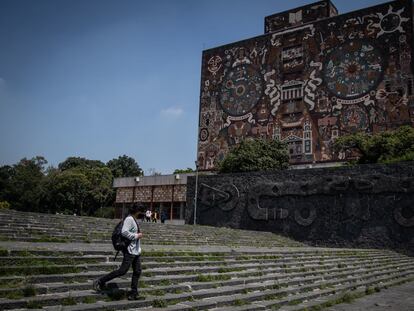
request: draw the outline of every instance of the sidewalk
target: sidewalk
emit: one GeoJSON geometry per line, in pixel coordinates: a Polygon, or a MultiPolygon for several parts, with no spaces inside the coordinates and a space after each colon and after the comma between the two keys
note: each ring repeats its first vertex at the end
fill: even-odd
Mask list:
{"type": "Polygon", "coordinates": [[[387,289],[377,293],[360,298],[349,304],[341,304],[323,310],[330,311],[393,311],[414,311],[414,282],[409,283],[387,289]]]}

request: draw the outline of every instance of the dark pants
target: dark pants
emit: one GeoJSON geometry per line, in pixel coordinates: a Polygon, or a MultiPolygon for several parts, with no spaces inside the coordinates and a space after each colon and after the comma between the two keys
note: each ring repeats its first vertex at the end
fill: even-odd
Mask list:
{"type": "Polygon", "coordinates": [[[115,270],[99,279],[99,281],[102,285],[115,278],[125,275],[128,271],[132,264],[133,272],[131,283],[131,290],[134,294],[138,292],[137,287],[139,278],[141,274],[141,265],[140,256],[128,254],[130,253],[124,251],[123,256],[123,260],[121,265],[119,269],[115,270]]]}

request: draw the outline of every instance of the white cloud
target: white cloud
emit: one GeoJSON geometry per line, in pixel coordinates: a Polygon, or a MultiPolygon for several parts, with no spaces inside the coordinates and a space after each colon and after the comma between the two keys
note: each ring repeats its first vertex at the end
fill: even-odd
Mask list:
{"type": "Polygon", "coordinates": [[[182,108],[176,107],[168,107],[170,108],[162,109],[161,112],[161,116],[173,118],[177,118],[183,115],[184,111],[182,108]]]}

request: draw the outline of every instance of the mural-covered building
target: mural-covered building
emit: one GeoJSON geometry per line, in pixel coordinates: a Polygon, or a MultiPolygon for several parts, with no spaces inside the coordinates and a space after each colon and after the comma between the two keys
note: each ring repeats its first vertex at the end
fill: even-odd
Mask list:
{"type": "Polygon", "coordinates": [[[336,137],[356,132],[375,133],[408,124],[414,126],[413,43],[413,5],[411,0],[395,1],[341,15],[330,1],[326,0],[270,16],[265,18],[265,35],[204,51],[202,59],[198,152],[198,162],[201,170],[212,170],[231,148],[242,140],[252,138],[280,139],[288,144],[291,164],[326,162],[346,160],[351,154],[336,154],[331,147],[336,137]]]}

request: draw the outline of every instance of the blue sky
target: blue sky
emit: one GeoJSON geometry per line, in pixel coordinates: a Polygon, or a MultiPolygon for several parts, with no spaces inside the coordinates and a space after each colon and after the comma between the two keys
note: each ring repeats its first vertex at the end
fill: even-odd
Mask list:
{"type": "MultiPolygon", "coordinates": [[[[201,58],[202,50],[263,34],[265,16],[313,2],[296,0],[285,1],[269,0],[146,0],[66,0],[0,0],[0,165],[13,164],[22,158],[42,155],[54,166],[69,156],[77,156],[106,161],[124,154],[133,157],[146,172],[151,168],[163,173],[170,173],[177,168],[194,167],[196,152],[201,58]]],[[[341,14],[385,2],[376,0],[342,1],[333,1],[341,14]]]]}

